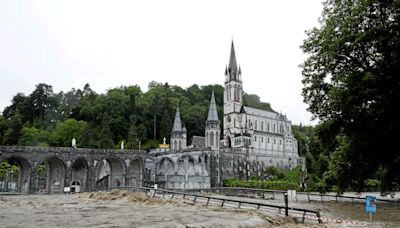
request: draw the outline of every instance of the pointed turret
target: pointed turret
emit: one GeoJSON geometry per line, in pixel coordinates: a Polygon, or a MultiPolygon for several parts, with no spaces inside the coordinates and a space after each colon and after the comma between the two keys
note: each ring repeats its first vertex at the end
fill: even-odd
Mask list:
{"type": "Polygon", "coordinates": [[[218,149],[220,144],[220,122],[218,116],[217,107],[216,105],[214,91],[212,90],[211,100],[210,103],[207,120],[206,119],[205,138],[205,145],[206,147],[210,147],[213,149],[218,149]]]}
{"type": "Polygon", "coordinates": [[[182,124],[180,116],[179,105],[179,103],[177,106],[174,122],[172,131],[175,132],[181,132],[182,130],[182,124]]]}
{"type": "Polygon", "coordinates": [[[219,120],[217,110],[215,99],[214,92],[214,90],[212,90],[212,94],[209,108],[208,113],[207,121],[215,121],[219,122],[219,120]]]}
{"type": "Polygon", "coordinates": [[[173,150],[177,150],[186,149],[186,148],[187,140],[186,142],[187,131],[185,127],[182,127],[183,124],[182,123],[180,115],[179,104],[177,106],[173,127],[170,141],[171,143],[171,149],[173,150]]]}

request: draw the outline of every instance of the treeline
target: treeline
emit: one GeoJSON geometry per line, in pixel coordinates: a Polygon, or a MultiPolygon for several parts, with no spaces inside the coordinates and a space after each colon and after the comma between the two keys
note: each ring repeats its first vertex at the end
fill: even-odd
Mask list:
{"type": "MultiPolygon", "coordinates": [[[[193,85],[185,89],[178,86],[151,82],[147,92],[143,92],[139,86],[123,86],[109,90],[104,94],[95,93],[87,83],[82,89],[75,89],[65,92],[54,93],[52,86],[42,83],[37,85],[34,91],[27,96],[21,93],[16,94],[12,99],[12,104],[3,110],[3,115],[0,115],[0,145],[45,146],[71,146],[72,137],[76,139],[78,147],[91,148],[119,148],[121,142],[125,141],[125,148],[138,148],[140,142],[143,149],[155,148],[165,136],[169,140],[175,115],[176,107],[179,101],[182,120],[188,130],[189,144],[193,135],[204,135],[205,122],[207,115],[212,90],[214,90],[219,115],[222,128],[223,102],[223,87],[219,85],[211,85],[203,86],[193,85]]],[[[246,105],[272,111],[270,104],[260,102],[258,95],[244,94],[244,101],[246,105]]]]}

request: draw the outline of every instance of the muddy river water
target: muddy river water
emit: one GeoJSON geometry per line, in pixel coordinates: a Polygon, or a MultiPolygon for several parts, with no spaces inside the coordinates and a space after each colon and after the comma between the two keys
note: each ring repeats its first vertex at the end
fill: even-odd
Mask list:
{"type": "MultiPolygon", "coordinates": [[[[87,193],[72,195],[0,195],[0,227],[365,227],[369,218],[364,212],[362,204],[337,204],[333,203],[315,204],[301,204],[305,207],[322,210],[325,217],[340,218],[346,221],[355,221],[354,223],[344,222],[340,223],[336,221],[326,222],[321,225],[311,221],[305,224],[298,224],[296,219],[272,212],[259,212],[255,210],[224,208],[213,206],[207,207],[201,204],[194,204],[189,200],[183,200],[179,199],[171,201],[164,199],[149,199],[144,194],[119,191],[112,193],[87,193]]],[[[374,216],[375,222],[372,227],[400,227],[400,209],[395,207],[382,207],[380,213],[374,216]]]]}

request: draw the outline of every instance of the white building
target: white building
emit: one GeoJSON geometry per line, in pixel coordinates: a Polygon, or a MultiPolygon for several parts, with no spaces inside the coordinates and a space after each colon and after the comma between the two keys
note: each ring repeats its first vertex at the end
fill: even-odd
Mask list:
{"type": "Polygon", "coordinates": [[[249,107],[243,105],[243,94],[242,73],[240,67],[238,67],[233,43],[232,41],[229,64],[226,68],[225,73],[224,107],[223,130],[224,146],[229,147],[238,148],[242,147],[253,148],[254,153],[277,156],[298,158],[298,147],[297,141],[294,137],[292,131],[291,123],[284,115],[274,112],[267,111],[249,107]]]}

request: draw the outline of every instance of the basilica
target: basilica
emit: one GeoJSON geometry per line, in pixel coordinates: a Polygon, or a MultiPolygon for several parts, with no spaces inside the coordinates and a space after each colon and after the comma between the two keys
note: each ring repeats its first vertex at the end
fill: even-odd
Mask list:
{"type": "MultiPolygon", "coordinates": [[[[286,116],[279,113],[257,109],[243,105],[243,89],[242,74],[241,70],[238,66],[233,42],[232,41],[230,54],[229,63],[225,70],[225,75],[223,117],[223,134],[221,135],[220,121],[218,116],[214,94],[212,93],[208,114],[203,145],[196,145],[218,150],[220,147],[233,148],[251,148],[254,153],[269,155],[296,157],[298,156],[297,140],[293,137],[291,123],[286,116]]],[[[172,131],[171,140],[172,150],[186,149],[186,128],[182,127],[182,124],[179,111],[179,106],[177,109],[172,131]]]]}
{"type": "Polygon", "coordinates": [[[181,119],[179,105],[177,107],[172,130],[169,149],[160,149],[150,153],[155,159],[156,167],[147,167],[156,173],[156,180],[162,187],[170,189],[196,189],[222,185],[223,180],[235,178],[240,179],[248,179],[252,177],[261,178],[270,165],[284,169],[291,169],[299,165],[305,173],[305,158],[298,156],[298,144],[293,135],[291,123],[286,116],[276,112],[263,110],[245,106],[243,100],[243,91],[242,72],[237,63],[233,41],[231,45],[229,63],[225,69],[223,116],[219,118],[214,93],[212,91],[208,114],[205,125],[204,136],[192,136],[191,145],[187,145],[187,131],[181,119]],[[223,125],[221,129],[221,119],[223,125]]]}

